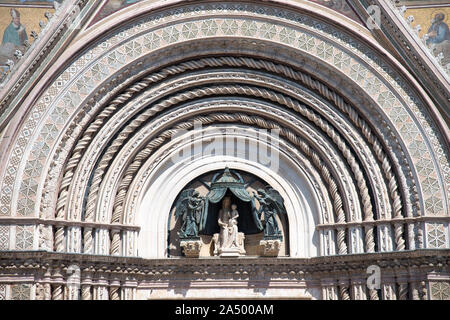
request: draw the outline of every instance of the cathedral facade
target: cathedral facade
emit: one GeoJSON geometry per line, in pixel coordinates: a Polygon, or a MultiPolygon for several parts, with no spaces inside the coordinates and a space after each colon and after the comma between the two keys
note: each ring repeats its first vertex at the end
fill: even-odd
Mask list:
{"type": "Polygon", "coordinates": [[[12,0],[0,5],[7,22],[0,52],[0,272],[0,300],[109,300],[222,298],[360,300],[450,300],[450,165],[449,161],[450,67],[450,33],[447,20],[450,9],[439,1],[391,1],[385,0],[311,1],[295,0],[191,1],[169,0],[117,1],[68,0],[26,5],[12,0]],[[426,28],[413,22],[421,19],[430,23],[426,28]]]}

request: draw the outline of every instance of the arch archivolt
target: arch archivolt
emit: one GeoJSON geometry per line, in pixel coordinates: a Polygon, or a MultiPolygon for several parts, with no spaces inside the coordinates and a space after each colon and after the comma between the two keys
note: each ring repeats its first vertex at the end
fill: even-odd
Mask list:
{"type": "MultiPolygon", "coordinates": [[[[40,210],[41,218],[107,224],[117,220],[113,208],[123,209],[128,203],[116,203],[108,210],[111,221],[95,218],[102,206],[98,204],[98,196],[106,189],[105,199],[130,197],[120,186],[122,176],[141,148],[153,135],[144,135],[142,143],[125,155],[123,144],[136,133],[136,129],[167,108],[174,108],[185,99],[200,99],[194,94],[212,89],[202,87],[201,81],[191,87],[190,81],[201,76],[203,70],[230,68],[216,71],[217,92],[211,92],[210,97],[224,95],[228,89],[231,95],[252,97],[280,107],[275,113],[280,117],[292,116],[300,126],[296,113],[308,119],[303,122],[302,131],[295,131],[284,119],[278,119],[281,129],[287,130],[284,138],[294,145],[311,161],[325,181],[327,171],[337,184],[329,195],[338,225],[338,250],[346,253],[345,223],[358,220],[360,211],[363,222],[365,249],[368,253],[375,250],[373,242],[374,224],[379,234],[378,250],[390,250],[388,238],[392,237],[397,251],[405,249],[404,239],[408,238],[408,249],[425,246],[418,234],[424,224],[413,219],[421,214],[445,216],[448,212],[448,186],[444,185],[449,164],[437,134],[428,135],[426,130],[436,132],[423,104],[429,101],[402,68],[381,57],[382,50],[366,38],[362,41],[318,19],[293,11],[278,11],[270,6],[249,4],[243,7],[225,3],[227,10],[216,12],[217,2],[200,6],[192,4],[181,7],[177,13],[171,9],[147,16],[92,46],[61,73],[44,93],[39,101],[30,107],[29,117],[18,131],[16,146],[12,147],[4,170],[0,212],[4,215],[34,216],[40,210]],[[307,152],[309,147],[296,140],[302,134],[314,138],[320,148],[331,145],[338,162],[317,159],[307,152]],[[124,126],[124,121],[139,111],[149,114],[134,128],[124,126]],[[229,58],[201,58],[196,61],[186,61],[195,50],[202,56],[228,54],[229,58]],[[49,168],[49,175],[43,178],[30,168],[49,168]],[[340,207],[355,213],[355,217],[346,218],[340,207]],[[227,77],[242,84],[219,84],[227,77]],[[18,192],[9,192],[4,183],[15,185],[18,192]],[[88,198],[84,213],[82,196],[87,189],[88,198]],[[233,53],[245,53],[249,58],[233,58],[233,53]],[[113,142],[107,132],[121,132],[113,142]],[[321,173],[314,161],[327,164],[321,173]],[[162,59],[156,56],[164,49],[167,54],[162,59]],[[229,43],[237,44],[236,50],[227,48],[229,43]],[[244,70],[253,76],[243,80],[244,70]],[[185,53],[178,51],[182,44],[186,49],[185,53]],[[282,111],[280,105],[295,112],[282,111]],[[115,163],[126,164],[119,170],[115,163]],[[162,109],[152,109],[156,103],[162,109]],[[98,151],[107,151],[102,157],[98,151]],[[343,187],[346,181],[351,188],[343,187]]],[[[67,230],[56,223],[56,251],[69,249],[63,243],[67,230]]],[[[243,122],[249,125],[260,125],[268,114],[260,109],[261,123],[243,122]]],[[[82,241],[91,241],[103,237],[92,238],[87,230],[82,241]]],[[[318,157],[326,152],[314,151],[318,157]]]]}
{"type": "Polygon", "coordinates": [[[89,159],[91,159],[90,157],[89,159]]]}
{"type": "MultiPolygon", "coordinates": [[[[223,139],[224,135],[229,135],[231,139],[238,139],[243,142],[243,146],[235,153],[226,148],[222,148],[225,157],[232,158],[235,163],[240,158],[235,155],[247,153],[245,158],[250,158],[249,144],[251,145],[250,141],[263,144],[266,148],[279,147],[280,157],[284,160],[289,159],[291,166],[288,168],[294,168],[303,172],[307,179],[313,187],[317,199],[315,202],[319,207],[316,212],[320,224],[330,224],[334,223],[333,207],[331,202],[327,185],[322,178],[320,173],[314,166],[311,161],[288,141],[270,135],[266,132],[254,126],[245,126],[237,123],[230,126],[226,124],[217,123],[202,127],[199,131],[199,134],[192,135],[192,131],[187,131],[184,133],[176,136],[167,143],[150,155],[138,170],[133,180],[129,185],[129,189],[125,198],[126,207],[124,208],[122,221],[131,224],[135,223],[138,216],[137,210],[141,201],[150,185],[148,178],[154,171],[157,166],[161,167],[161,163],[165,161],[170,161],[177,163],[173,157],[176,152],[182,152],[199,143],[223,139]]],[[[205,159],[204,151],[199,149],[197,153],[184,152],[182,157],[179,158],[180,162],[189,162],[190,159],[205,159]]],[[[99,201],[106,209],[108,206],[103,196],[99,201]]],[[[271,168],[267,164],[254,161],[256,165],[271,168]]],[[[251,163],[250,159],[244,159],[249,163],[251,163]]]]}
{"type": "Polygon", "coordinates": [[[167,216],[159,213],[169,210],[178,193],[192,179],[210,170],[218,169],[225,166],[256,174],[270,184],[278,186],[288,202],[286,206],[290,223],[289,240],[292,256],[309,256],[318,254],[319,249],[318,236],[314,226],[324,219],[333,219],[329,210],[332,204],[324,197],[328,192],[314,169],[303,170],[298,164],[300,158],[297,150],[284,141],[260,140],[261,136],[254,128],[245,126],[247,134],[244,138],[242,132],[230,133],[228,137],[246,140],[249,153],[256,150],[254,146],[271,142],[284,147],[280,150],[280,164],[282,169],[278,171],[270,167],[249,159],[238,157],[224,150],[223,154],[216,155],[199,153],[193,155],[195,162],[189,155],[182,161],[173,161],[173,154],[203,140],[210,140],[213,146],[218,148],[224,131],[230,132],[230,125],[214,125],[203,128],[201,137],[193,140],[189,138],[190,132],[185,133],[162,147],[153,154],[140,169],[130,187],[127,197],[125,212],[127,221],[139,220],[139,225],[146,225],[147,229],[152,228],[151,232],[142,238],[139,247],[145,249],[145,243],[164,243],[164,245],[152,246],[147,246],[154,256],[164,255],[165,249],[164,239],[167,239],[167,232],[160,232],[167,229],[167,216]],[[165,199],[154,206],[149,205],[157,199],[159,195],[165,199]],[[160,225],[143,223],[143,221],[155,221],[160,225]],[[165,185],[168,179],[171,183],[172,187],[168,189],[165,185]],[[161,240],[149,240],[148,236],[156,238],[161,240]],[[160,192],[152,192],[160,188],[165,188],[160,192]],[[215,164],[207,167],[207,162],[215,164]],[[286,150],[294,152],[290,154],[286,150]],[[290,171],[290,175],[285,174],[290,171]]]}
{"type": "MultiPolygon", "coordinates": [[[[155,141],[158,141],[161,145],[172,138],[176,133],[194,129],[196,124],[207,125],[212,122],[220,122],[221,111],[225,109],[230,112],[224,113],[223,121],[241,123],[256,126],[266,130],[272,130],[276,128],[287,129],[282,133],[285,140],[287,134],[292,132],[295,136],[300,136],[298,128],[303,124],[289,113],[281,113],[273,106],[261,103],[230,98],[225,100],[209,100],[185,105],[164,116],[168,118],[177,119],[177,124],[168,127],[164,119],[154,120],[160,125],[155,131],[153,122],[144,127],[127,144],[111,165],[108,173],[112,173],[105,181],[105,186],[111,186],[120,182],[124,189],[128,189],[130,180],[135,175],[138,168],[136,158],[141,162],[144,158],[139,156],[145,152],[149,153],[146,149],[149,145],[153,150],[157,149],[155,141]],[[147,135],[151,132],[161,132],[164,127],[170,135],[164,133],[153,135],[147,135]],[[138,153],[136,157],[131,162],[129,155],[138,153]],[[159,140],[159,136],[167,136],[166,141],[159,140]],[[123,172],[114,178],[113,173],[118,172],[119,170],[123,172]],[[127,170],[135,166],[131,173],[127,170]],[[265,121],[266,117],[274,121],[265,121]],[[291,121],[289,127],[284,125],[291,121]],[[140,152],[132,151],[141,148],[140,152]],[[131,174],[130,178],[125,178],[129,174],[131,174]]],[[[343,163],[342,157],[338,154],[337,150],[319,135],[315,134],[312,129],[306,129],[312,136],[315,153],[319,156],[331,171],[334,177],[339,177],[339,187],[345,195],[344,200],[347,211],[351,208],[359,210],[357,191],[350,182],[352,178],[350,173],[343,163]]],[[[116,187],[107,187],[106,190],[116,190],[116,187]]],[[[109,202],[105,198],[104,205],[109,202]]],[[[103,211],[104,206],[100,206],[103,211]]]]}
{"type": "MultiPolygon", "coordinates": [[[[342,202],[341,197],[337,193],[337,185],[330,176],[330,172],[323,163],[331,161],[327,158],[321,160],[319,154],[312,149],[304,142],[296,136],[292,130],[281,127],[275,121],[267,120],[259,116],[255,116],[255,108],[248,108],[247,112],[254,112],[248,115],[237,111],[241,111],[246,108],[241,102],[234,113],[210,113],[219,110],[223,110],[224,106],[233,111],[233,106],[229,101],[221,105],[216,106],[216,110],[212,107],[202,109],[195,107],[190,109],[186,107],[183,111],[175,110],[176,118],[169,114],[169,118],[181,121],[184,114],[188,121],[174,126],[179,130],[185,130],[193,127],[196,121],[206,124],[217,122],[241,122],[256,125],[265,129],[272,129],[276,128],[281,130],[281,135],[286,136],[288,140],[296,142],[313,160],[322,172],[325,172],[328,183],[334,183],[331,187],[337,209],[339,213],[339,220],[344,223],[345,217],[342,207],[342,202]],[[201,111],[206,114],[196,115],[196,109],[201,111]]],[[[171,128],[161,134],[165,138],[160,140],[160,136],[152,137],[150,144],[154,146],[149,149],[155,149],[161,145],[165,140],[170,140],[171,136],[178,131],[171,128]],[[160,143],[155,144],[155,140],[160,143]]],[[[337,160],[333,160],[332,170],[335,172],[336,162],[340,163],[344,162],[336,155],[337,160]]],[[[330,145],[328,151],[322,147],[320,154],[330,153],[333,147],[330,145]]],[[[353,186],[347,183],[347,188],[340,188],[346,190],[348,188],[352,189],[354,195],[356,192],[353,186]]],[[[341,183],[343,172],[335,173],[341,183]]],[[[112,171],[120,166],[114,165],[110,166],[112,171]]],[[[118,163],[122,160],[126,161],[126,158],[120,159],[120,154],[117,159],[118,163]]],[[[133,141],[129,141],[131,146],[137,144],[133,141]]],[[[279,118],[273,113],[271,113],[272,118],[279,118]]],[[[347,172],[347,179],[352,180],[347,172]]],[[[130,222],[129,217],[124,220],[130,222]]],[[[296,119],[291,117],[290,122],[296,119]]],[[[153,132],[158,132],[158,129],[154,129],[153,132]]],[[[130,152],[124,149],[125,154],[130,152]]],[[[165,123],[164,119],[158,121],[165,123]]],[[[117,178],[111,181],[119,181],[117,178]]],[[[142,131],[146,131],[145,126],[142,131]]],[[[139,140],[139,135],[135,140],[139,140]]],[[[121,168],[125,170],[126,166],[121,168]]],[[[345,167],[342,167],[345,173],[345,167]]],[[[342,243],[343,248],[346,246],[342,243]]],[[[126,184],[125,189],[128,189],[126,184]]],[[[310,133],[314,135],[312,131],[310,133]]]]}
{"type": "MultiPolygon", "coordinates": [[[[127,110],[130,117],[131,111],[135,111],[136,110],[135,106],[130,108],[124,108],[121,110],[126,110],[122,113],[119,112],[119,113],[114,116],[114,118],[123,120],[124,112],[125,114],[127,110]]],[[[103,143],[101,142],[97,143],[98,139],[103,139],[104,142],[105,140],[105,136],[100,134],[98,135],[97,135],[94,141],[95,142],[91,144],[92,149],[97,149],[98,144],[99,145],[103,145],[103,143]]],[[[87,153],[88,156],[83,157],[88,161],[92,162],[93,160],[97,158],[98,157],[94,157],[90,156],[90,154],[89,149],[87,153]]],[[[105,125],[102,129],[102,130],[107,132],[109,136],[111,133],[111,129],[109,126],[105,125]]],[[[138,103],[142,109],[142,101],[149,102],[149,98],[143,97],[138,102],[138,103]]],[[[85,168],[87,166],[86,165],[82,163],[81,168],[85,168]]],[[[171,83],[165,87],[171,88],[173,88],[172,87],[171,83]]],[[[77,192],[78,195],[83,194],[82,192],[77,192]]],[[[82,170],[85,172],[89,172],[89,170],[82,170]]],[[[184,85],[186,80],[182,80],[184,81],[183,85],[184,85]]],[[[379,185],[376,183],[372,185],[379,185]]],[[[73,212],[71,211],[69,207],[69,212],[73,212]]],[[[86,181],[86,177],[83,179],[86,181]]],[[[82,206],[76,206],[79,208],[82,206]]],[[[79,191],[83,189],[79,189],[78,191],[79,191]]],[[[83,140],[80,141],[83,142],[83,140]]],[[[233,79],[236,80],[238,79],[233,79]]],[[[288,88],[291,89],[293,88],[288,88]]]]}
{"type": "MultiPolygon", "coordinates": [[[[360,142],[364,139],[351,125],[348,121],[337,113],[332,106],[325,104],[327,103],[315,96],[305,88],[298,87],[281,80],[272,75],[268,77],[265,75],[242,70],[228,71],[217,71],[213,72],[210,70],[204,74],[190,74],[180,79],[174,80],[163,87],[166,88],[171,88],[174,82],[181,82],[185,91],[188,87],[189,83],[201,86],[208,83],[212,85],[216,83],[232,81],[235,83],[251,84],[263,87],[267,87],[273,90],[277,90],[290,95],[297,100],[304,101],[310,105],[333,125],[337,133],[338,131],[345,137],[357,154],[359,158],[366,159],[361,163],[369,173],[369,183],[376,191],[376,198],[380,200],[376,202],[381,217],[390,217],[390,212],[389,205],[385,208],[384,203],[390,204],[387,198],[388,191],[386,189],[380,190],[385,184],[379,183],[384,179],[368,146],[360,142]],[[370,169],[368,168],[367,163],[369,163],[370,169]]],[[[277,95],[269,91],[256,88],[234,86],[229,88],[239,93],[252,94],[257,94],[257,96],[271,99],[277,95]]],[[[308,109],[303,107],[301,110],[303,115],[312,120],[315,124],[319,124],[334,137],[337,135],[322,118],[308,109]]],[[[154,90],[149,93],[145,92],[136,103],[141,109],[147,106],[152,102],[156,100],[154,90]]],[[[301,108],[301,103],[295,103],[288,97],[285,98],[278,94],[274,101],[284,99],[287,107],[297,109],[301,108]]],[[[131,111],[137,111],[139,107],[130,107],[130,111],[123,109],[117,113],[117,119],[127,119],[131,111]]],[[[387,180],[391,179],[393,175],[392,171],[385,170],[387,180]]],[[[352,212],[352,221],[358,217],[355,213],[354,208],[349,211],[352,212]]],[[[91,156],[87,153],[86,159],[96,159],[96,156],[91,156]]],[[[370,138],[374,136],[367,130],[370,138]]],[[[227,93],[224,88],[222,94],[227,93]]],[[[209,87],[199,87],[205,89],[209,87]]],[[[106,132],[111,132],[109,128],[106,132]]],[[[398,194],[394,195],[399,198],[398,194]]]]}
{"type": "MultiPolygon", "coordinates": [[[[91,162],[90,166],[94,165],[92,163],[98,158],[98,154],[100,150],[93,148],[92,149],[93,153],[88,150],[85,155],[83,159],[84,159],[91,162]]],[[[112,133],[110,132],[114,132],[114,129],[113,129],[107,125],[105,125],[106,130],[101,130],[104,131],[106,136],[102,136],[102,134],[98,134],[99,139],[104,139],[112,133]]],[[[130,115],[126,115],[127,112],[124,107],[124,109],[120,110],[124,112],[118,112],[116,119],[122,119],[123,121],[127,120],[130,115]]],[[[83,162],[82,161],[79,167],[82,168],[85,173],[91,172],[91,168],[90,170],[85,170],[88,165],[87,165],[83,162]]],[[[354,137],[355,134],[358,137],[357,133],[353,132],[353,133],[349,132],[351,133],[348,133],[348,138],[352,138],[353,136],[352,142],[356,140],[354,137]]],[[[375,166],[372,163],[371,175],[374,171],[378,171],[378,174],[381,175],[375,166]]],[[[382,195],[379,194],[381,193],[377,193],[377,197],[378,199],[382,199],[382,195]]],[[[341,122],[338,123],[341,128],[346,125],[341,122]]],[[[81,189],[77,189],[77,194],[83,194],[83,192],[78,192],[78,190],[83,190],[83,188],[79,188],[81,189]]],[[[134,111],[138,109],[134,107],[130,107],[131,111],[134,111]]],[[[378,189],[380,187],[378,182],[375,183],[373,182],[370,183],[377,185],[378,189]]],[[[351,206],[353,209],[350,210],[353,212],[356,210],[352,204],[351,206]]],[[[82,179],[82,181],[86,181],[88,180],[86,176],[82,179]]],[[[216,76],[213,78],[225,80],[223,78],[219,78],[216,76]]],[[[145,132],[149,133],[153,129],[149,129],[145,132]]],[[[76,207],[81,207],[81,204],[77,204],[76,207]]],[[[363,158],[367,158],[367,152],[363,158]]],[[[94,141],[92,145],[96,146],[95,141],[94,141]]],[[[239,79],[233,78],[236,82],[239,79]]],[[[353,213],[353,218],[350,219],[355,219],[354,215],[353,213]]],[[[77,185],[77,183],[73,183],[73,185],[77,185]]],[[[137,103],[141,104],[140,103],[141,99],[137,103]]],[[[77,176],[77,173],[75,173],[75,176],[77,176]]],[[[78,179],[74,179],[75,182],[78,179]]],[[[243,86],[242,89],[244,89],[243,86]]],[[[70,208],[69,211],[71,211],[70,208]]],[[[370,153],[369,156],[370,158],[370,153]]]]}

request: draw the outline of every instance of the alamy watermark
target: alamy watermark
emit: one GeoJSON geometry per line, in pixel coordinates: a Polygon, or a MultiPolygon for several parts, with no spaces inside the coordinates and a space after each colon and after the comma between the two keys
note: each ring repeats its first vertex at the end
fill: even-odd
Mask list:
{"type": "Polygon", "coordinates": [[[372,290],[373,289],[377,290],[381,288],[381,269],[379,266],[375,265],[371,265],[367,268],[366,273],[371,275],[367,278],[366,284],[368,288],[368,289],[372,290]]]}

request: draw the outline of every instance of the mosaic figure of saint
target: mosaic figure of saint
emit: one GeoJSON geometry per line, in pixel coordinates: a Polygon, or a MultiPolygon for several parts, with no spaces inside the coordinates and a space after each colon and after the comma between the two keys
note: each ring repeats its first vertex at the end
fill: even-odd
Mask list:
{"type": "Polygon", "coordinates": [[[437,13],[433,19],[431,20],[432,24],[428,31],[427,36],[428,34],[427,44],[432,44],[430,43],[437,44],[444,42],[442,41],[450,40],[450,31],[448,25],[444,22],[445,16],[443,13],[437,13]]]}
{"type": "Polygon", "coordinates": [[[15,9],[11,9],[10,12],[12,18],[11,22],[4,32],[3,37],[2,44],[11,43],[19,47],[24,45],[28,38],[25,27],[21,24],[20,19],[20,13],[15,9]]]}

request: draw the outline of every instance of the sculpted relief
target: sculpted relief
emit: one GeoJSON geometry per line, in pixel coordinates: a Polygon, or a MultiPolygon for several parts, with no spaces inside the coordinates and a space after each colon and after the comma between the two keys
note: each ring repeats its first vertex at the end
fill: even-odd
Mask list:
{"type": "Polygon", "coordinates": [[[219,210],[219,214],[218,223],[220,227],[220,232],[215,234],[214,235],[213,239],[215,247],[214,254],[217,255],[230,257],[243,255],[245,252],[243,240],[244,240],[244,233],[238,231],[238,220],[239,214],[237,210],[237,206],[235,204],[231,204],[231,197],[225,197],[222,202],[222,209],[219,210]]]}
{"type": "Polygon", "coordinates": [[[186,189],[181,192],[175,205],[174,217],[176,224],[171,232],[177,234],[184,255],[188,257],[199,257],[203,245],[210,245],[211,256],[230,257],[239,257],[247,254],[246,245],[252,253],[258,252],[262,255],[278,255],[283,241],[283,230],[286,226],[280,226],[281,221],[285,224],[287,219],[283,199],[279,193],[269,186],[251,190],[238,172],[225,168],[225,170],[214,175],[209,185],[203,182],[203,187],[207,186],[208,192],[202,197],[198,191],[191,188],[186,189]],[[277,250],[267,250],[267,245],[277,250]]]}

